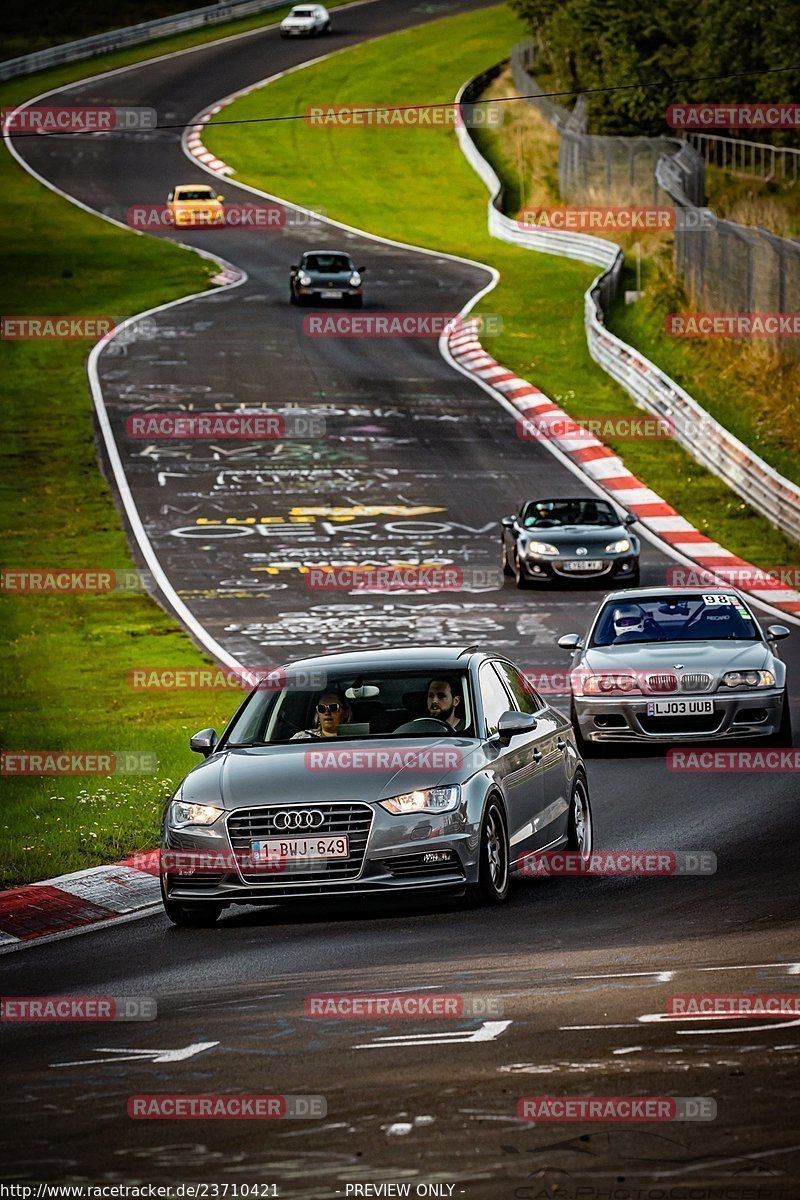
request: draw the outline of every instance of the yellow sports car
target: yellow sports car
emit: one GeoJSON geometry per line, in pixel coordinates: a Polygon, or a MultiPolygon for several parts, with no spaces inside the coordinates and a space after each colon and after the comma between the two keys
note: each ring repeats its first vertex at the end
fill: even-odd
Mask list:
{"type": "Polygon", "coordinates": [[[221,225],[225,223],[225,216],[222,204],[224,197],[216,194],[213,187],[201,184],[177,185],[168,195],[168,208],[173,218],[175,227],[182,227],[204,225],[221,225]]]}

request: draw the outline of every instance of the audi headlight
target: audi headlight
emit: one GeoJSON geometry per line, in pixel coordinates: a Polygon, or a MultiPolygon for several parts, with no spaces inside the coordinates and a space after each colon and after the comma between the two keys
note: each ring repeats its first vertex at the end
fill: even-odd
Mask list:
{"type": "Polygon", "coordinates": [[[208,826],[217,820],[224,810],[218,806],[173,801],[170,806],[168,818],[168,823],[174,828],[179,828],[190,825],[208,826]]]}
{"type": "Polygon", "coordinates": [[[354,272],[351,276],[349,281],[351,286],[355,287],[359,287],[361,284],[361,277],[358,272],[354,272]]]}
{"type": "Polygon", "coordinates": [[[452,811],[457,807],[460,799],[460,786],[454,785],[413,791],[380,801],[381,806],[389,812],[396,815],[424,813],[440,813],[452,811]]]}
{"type": "Polygon", "coordinates": [[[554,545],[549,543],[536,541],[529,541],[526,548],[527,554],[536,554],[548,556],[557,556],[560,552],[558,548],[554,545]]]}
{"type": "Polygon", "coordinates": [[[609,544],[606,548],[606,552],[619,553],[623,553],[629,551],[631,548],[631,543],[629,539],[623,538],[609,544]]]}
{"type": "Polygon", "coordinates": [[[746,688],[770,687],[775,686],[775,679],[773,674],[766,670],[751,670],[749,671],[735,671],[726,673],[723,677],[722,684],[730,688],[748,687],[746,688]]]}
{"type": "Polygon", "coordinates": [[[301,286],[309,286],[312,282],[311,278],[308,274],[304,272],[300,272],[298,278],[301,286]]]}

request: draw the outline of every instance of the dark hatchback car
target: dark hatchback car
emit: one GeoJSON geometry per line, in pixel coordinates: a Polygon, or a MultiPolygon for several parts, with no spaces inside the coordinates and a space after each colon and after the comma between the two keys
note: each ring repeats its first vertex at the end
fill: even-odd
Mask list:
{"type": "Polygon", "coordinates": [[[390,650],[343,653],[299,661],[286,669],[284,687],[253,689],[219,738],[210,728],[192,737],[191,746],[205,758],[182,782],[165,808],[162,829],[161,882],[165,912],[176,925],[211,925],[230,904],[273,904],[304,900],[324,904],[332,897],[377,897],[414,892],[457,894],[490,905],[504,901],[521,856],[539,850],[564,847],[588,854],[592,845],[592,819],[586,775],[569,719],[542,700],[511,662],[473,647],[404,647],[390,650]]]}
{"type": "Polygon", "coordinates": [[[291,267],[290,282],[290,303],[298,305],[321,301],[338,301],[350,307],[361,308],[363,303],[363,276],[366,268],[357,268],[348,254],[340,251],[316,250],[304,252],[299,263],[291,267]]]}
{"type": "Polygon", "coordinates": [[[582,580],[613,580],[623,586],[639,586],[640,541],[630,530],[636,519],[631,513],[623,513],[608,501],[591,497],[559,499],[543,499],[524,502],[516,515],[502,518],[502,563],[504,574],[514,576],[518,589],[534,584],[582,580]]]}

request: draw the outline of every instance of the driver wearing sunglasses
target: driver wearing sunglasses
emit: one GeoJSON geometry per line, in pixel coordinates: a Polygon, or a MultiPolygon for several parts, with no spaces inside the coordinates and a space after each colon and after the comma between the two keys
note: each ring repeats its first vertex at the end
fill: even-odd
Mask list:
{"type": "Polygon", "coordinates": [[[321,696],[315,707],[314,727],[309,730],[302,730],[293,736],[290,740],[302,740],[312,738],[334,738],[338,736],[338,729],[341,724],[348,724],[351,720],[351,708],[343,694],[336,691],[330,691],[321,696]]]}

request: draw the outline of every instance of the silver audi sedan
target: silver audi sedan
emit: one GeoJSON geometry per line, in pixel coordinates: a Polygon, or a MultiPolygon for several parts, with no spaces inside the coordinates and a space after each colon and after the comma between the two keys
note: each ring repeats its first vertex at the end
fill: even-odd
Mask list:
{"type": "Polygon", "coordinates": [[[572,652],[571,682],[571,716],[584,754],[601,742],[706,742],[743,737],[765,739],[779,745],[791,745],[792,736],[785,663],[778,657],[776,643],[790,634],[789,628],[774,623],[763,630],[743,594],[731,587],[697,589],[655,588],[624,589],[606,595],[595,615],[585,638],[573,632],[558,638],[558,646],[572,652]]]}
{"type": "Polygon", "coordinates": [[[207,728],[189,742],[204,759],[179,785],[162,816],[161,893],[168,918],[180,925],[211,925],[230,904],[268,904],[421,892],[457,893],[482,903],[497,904],[507,899],[510,875],[524,869],[520,860],[532,851],[564,847],[587,854],[592,848],[592,820],[586,774],[569,720],[542,700],[510,660],[471,647],[456,649],[425,646],[322,656],[297,662],[259,683],[248,695],[220,737],[207,728]]]}

